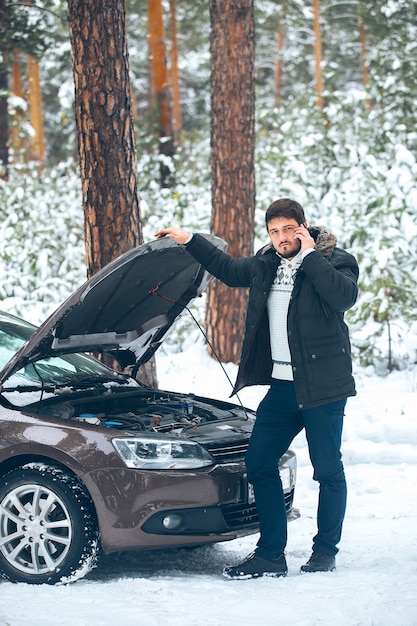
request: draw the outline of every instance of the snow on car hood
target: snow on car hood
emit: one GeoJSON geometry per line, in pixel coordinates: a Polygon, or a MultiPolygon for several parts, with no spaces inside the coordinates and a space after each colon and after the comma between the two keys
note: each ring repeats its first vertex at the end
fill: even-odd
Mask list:
{"type": "MultiPolygon", "coordinates": [[[[168,238],[162,238],[142,245],[122,255],[98,272],[65,301],[38,329],[0,372],[0,384],[28,363],[60,354],[78,352],[106,352],[111,354],[123,365],[143,365],[154,353],[175,321],[192,300],[204,291],[212,277],[186,250],[185,246],[179,246],[168,238]]],[[[212,235],[205,235],[213,244],[222,249],[226,249],[226,242],[212,235]]]]}

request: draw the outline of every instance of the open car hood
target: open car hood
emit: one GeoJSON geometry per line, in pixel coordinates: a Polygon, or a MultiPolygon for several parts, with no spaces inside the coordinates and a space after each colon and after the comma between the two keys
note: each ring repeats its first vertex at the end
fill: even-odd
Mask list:
{"type": "MultiPolygon", "coordinates": [[[[0,383],[30,362],[66,353],[83,352],[104,352],[112,355],[124,368],[128,365],[142,366],[155,352],[175,321],[192,300],[204,291],[212,277],[186,250],[185,246],[179,246],[168,238],[163,238],[142,245],[122,255],[98,272],[65,301],[36,331],[0,372],[0,383]]],[[[205,235],[213,244],[222,249],[226,249],[226,242],[212,235],[205,235]]]]}

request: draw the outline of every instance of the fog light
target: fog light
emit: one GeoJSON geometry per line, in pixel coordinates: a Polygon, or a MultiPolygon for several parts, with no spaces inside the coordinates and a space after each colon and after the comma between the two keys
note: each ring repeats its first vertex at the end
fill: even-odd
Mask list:
{"type": "Polygon", "coordinates": [[[182,522],[182,518],[181,515],[177,514],[169,514],[163,518],[162,523],[165,529],[169,530],[173,530],[178,529],[182,522]]]}
{"type": "Polygon", "coordinates": [[[291,481],[291,472],[289,467],[283,467],[279,468],[280,478],[281,476],[282,486],[284,491],[288,491],[292,488],[291,481]]]}

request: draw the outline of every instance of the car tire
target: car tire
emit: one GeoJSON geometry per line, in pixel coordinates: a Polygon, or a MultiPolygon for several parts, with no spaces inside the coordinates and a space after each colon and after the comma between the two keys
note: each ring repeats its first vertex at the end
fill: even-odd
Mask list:
{"type": "Polygon", "coordinates": [[[11,471],[2,478],[0,489],[0,571],[3,577],[11,581],[35,584],[51,584],[72,582],[86,575],[96,564],[99,552],[99,532],[94,508],[84,485],[74,476],[57,467],[43,463],[35,462],[26,464],[11,471]]]}

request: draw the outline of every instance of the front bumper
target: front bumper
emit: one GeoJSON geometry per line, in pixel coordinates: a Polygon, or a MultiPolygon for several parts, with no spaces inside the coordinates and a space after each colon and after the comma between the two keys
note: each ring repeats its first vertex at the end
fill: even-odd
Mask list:
{"type": "MultiPolygon", "coordinates": [[[[168,511],[160,511],[149,518],[141,527],[144,532],[160,535],[210,535],[214,534],[219,535],[234,533],[236,537],[241,534],[250,534],[250,532],[257,532],[259,528],[259,521],[256,504],[244,501],[234,504],[230,504],[222,506],[204,507],[189,509],[175,509],[168,511]]],[[[291,515],[294,490],[285,494],[287,514],[291,515]]]]}
{"type": "MultiPolygon", "coordinates": [[[[244,462],[222,464],[206,469],[185,472],[173,471],[149,471],[115,468],[100,469],[89,474],[88,486],[93,497],[99,522],[102,547],[105,553],[124,550],[164,548],[223,541],[258,532],[258,516],[246,478],[244,462]]],[[[286,494],[287,511],[291,511],[294,492],[293,486],[286,494]]]]}

